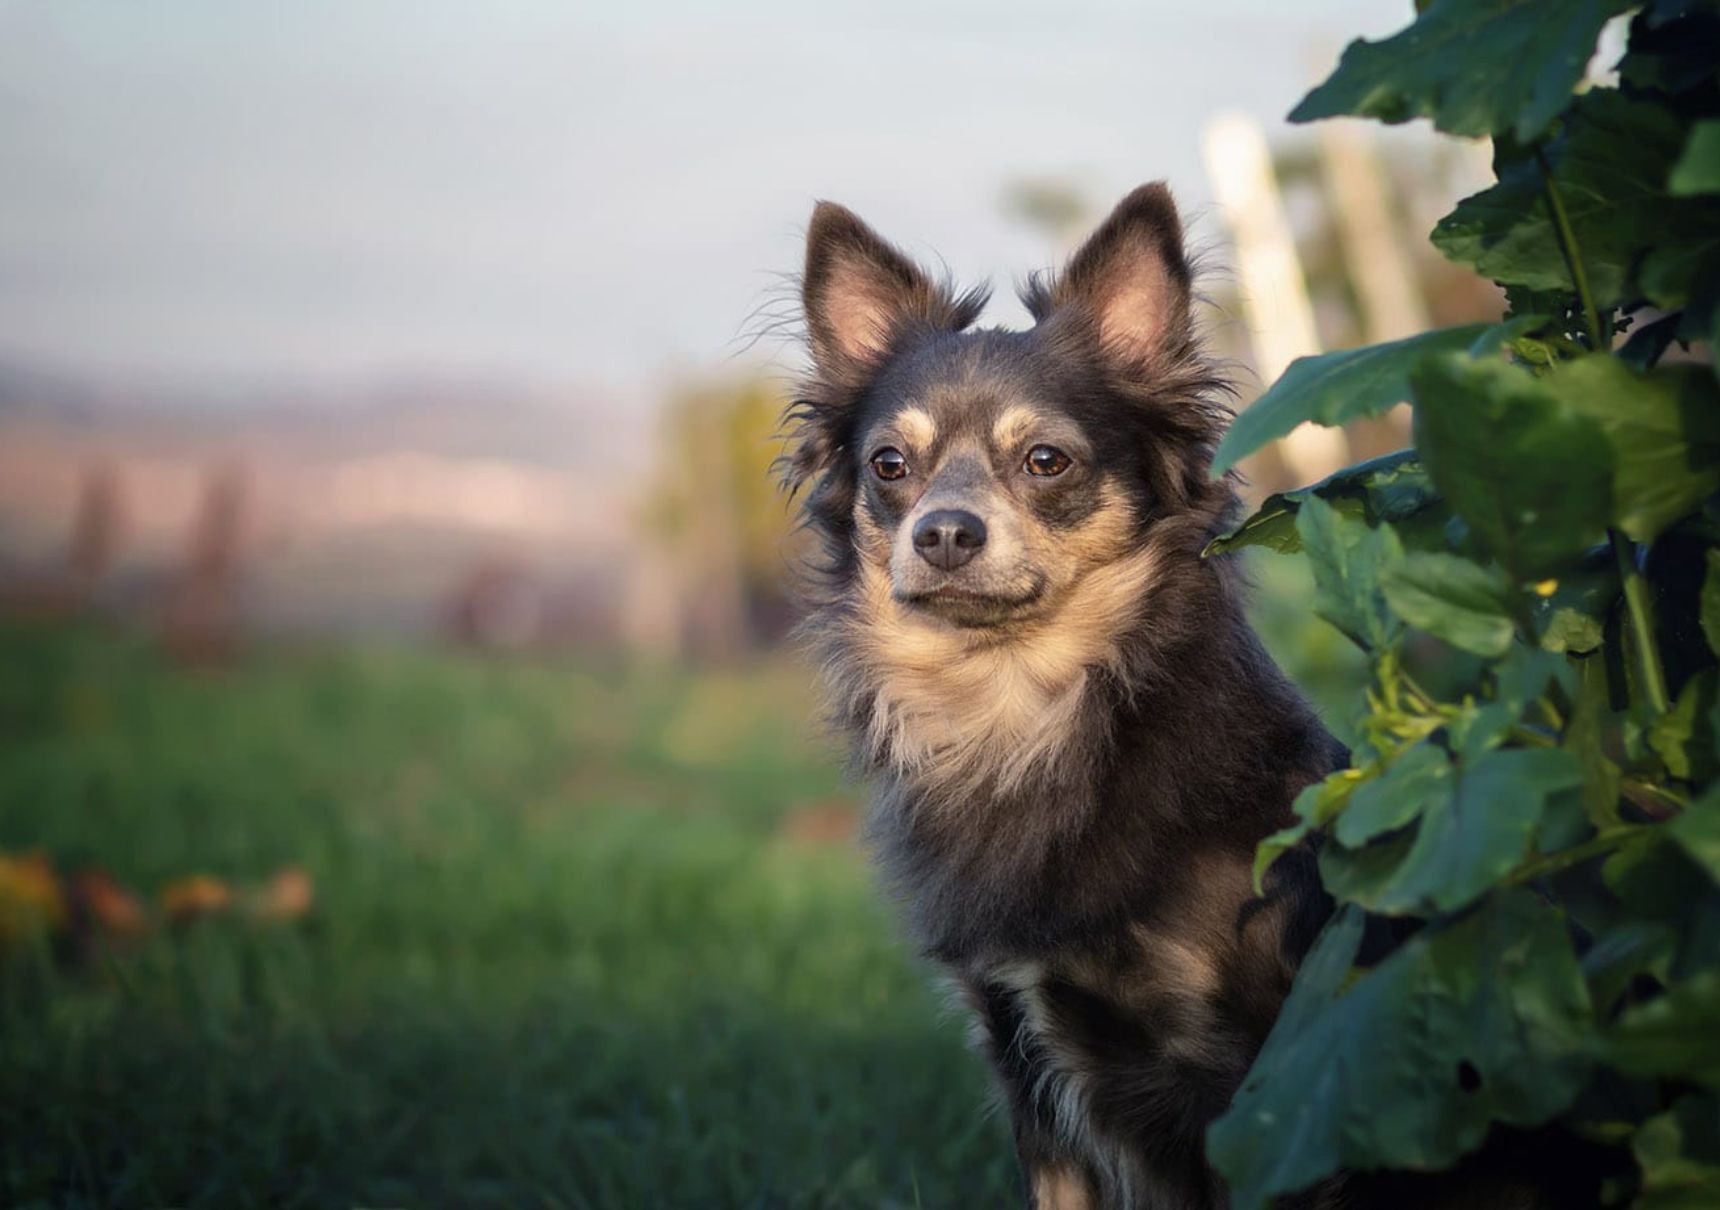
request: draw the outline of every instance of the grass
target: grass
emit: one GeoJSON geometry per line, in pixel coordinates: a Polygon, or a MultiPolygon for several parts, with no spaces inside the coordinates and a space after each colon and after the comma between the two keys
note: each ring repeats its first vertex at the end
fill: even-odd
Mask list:
{"type": "MultiPolygon", "coordinates": [[[[1016,1182],[1003,1123],[983,1113],[984,1077],[851,845],[822,837],[856,805],[812,731],[810,673],[785,660],[724,672],[640,671],[573,660],[488,660],[439,650],[263,650],[231,671],[177,671],[148,644],[103,632],[0,627],[0,854],[41,850],[63,871],[98,867],[144,895],[197,872],[243,886],[295,865],[314,879],[315,909],[294,924],[262,924],[230,913],[123,943],[35,944],[0,933],[0,1206],[948,1206],[1010,1203],[1016,1182]]],[[[1310,622],[1295,561],[1262,562],[1259,618],[1269,640],[1340,726],[1360,669],[1332,630],[1310,622]]]]}
{"type": "Polygon", "coordinates": [[[12,630],[0,637],[0,850],[42,849],[64,868],[94,864],[143,892],[198,871],[243,884],[286,864],[305,867],[318,889],[313,914],[292,926],[217,917],[71,958],[17,942],[0,961],[0,1204],[15,1205],[871,1206],[1002,1202],[1015,1180],[1002,1125],[976,1113],[984,1080],[919,967],[903,950],[852,846],[795,838],[794,812],[845,803],[829,754],[807,740],[807,677],[788,665],[691,677],[403,651],[268,653],[229,673],[182,674],[142,645],[95,634],[12,630]]]}

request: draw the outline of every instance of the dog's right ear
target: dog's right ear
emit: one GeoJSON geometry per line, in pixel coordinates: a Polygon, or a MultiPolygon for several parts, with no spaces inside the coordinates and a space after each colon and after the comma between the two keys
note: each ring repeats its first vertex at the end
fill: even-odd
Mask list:
{"type": "Polygon", "coordinates": [[[979,290],[956,298],[947,288],[933,283],[916,265],[844,206],[823,200],[815,208],[807,234],[802,299],[813,359],[821,374],[837,382],[855,383],[875,371],[907,329],[922,324],[953,331],[970,325],[984,305],[985,295],[979,290]]]}

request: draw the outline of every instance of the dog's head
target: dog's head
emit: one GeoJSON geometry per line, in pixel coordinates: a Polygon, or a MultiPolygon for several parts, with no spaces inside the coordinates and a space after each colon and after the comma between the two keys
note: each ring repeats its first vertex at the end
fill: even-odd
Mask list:
{"type": "Polygon", "coordinates": [[[1153,529],[1183,519],[1176,551],[1193,557],[1231,496],[1229,485],[1208,482],[1210,454],[1226,413],[1215,401],[1224,385],[1200,353],[1190,322],[1191,272],[1174,203],[1162,183],[1130,193],[1056,277],[1034,279],[1022,296],[1037,323],[1028,331],[967,330],[985,302],[983,292],[960,295],[934,281],[849,211],[828,201],[817,206],[808,233],[802,300],[815,370],[795,409],[788,478],[795,487],[813,481],[807,515],[826,542],[829,575],[844,589],[862,580],[902,624],[966,631],[970,640],[1012,633],[1076,604],[1078,585],[1127,559],[1138,569],[1153,529]]]}

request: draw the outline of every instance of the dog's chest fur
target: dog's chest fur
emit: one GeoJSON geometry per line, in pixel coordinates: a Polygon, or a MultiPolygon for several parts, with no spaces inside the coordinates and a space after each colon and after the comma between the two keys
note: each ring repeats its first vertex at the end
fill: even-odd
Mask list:
{"type": "MultiPolygon", "coordinates": [[[[1071,683],[1056,719],[1067,759],[1038,760],[1006,785],[992,779],[959,796],[922,788],[914,765],[887,766],[868,829],[878,857],[900,892],[925,951],[950,971],[972,1015],[977,1041],[998,1074],[1030,1180],[1053,1180],[1065,1202],[1084,1189],[1101,1205],[1222,1205],[1203,1156],[1203,1130],[1229,1101],[1276,1017],[1300,957],[1326,909],[1313,873],[1296,854],[1284,860],[1266,898],[1256,897],[1250,878],[1254,843],[1284,816],[1296,791],[1328,770],[1341,754],[1267,663],[1236,614],[1216,604],[1201,620],[1209,641],[1177,646],[1174,676],[1134,675],[1125,688],[1101,665],[1071,683]]],[[[938,720],[938,744],[949,744],[953,725],[984,725],[988,711],[951,711],[938,720]]]]}

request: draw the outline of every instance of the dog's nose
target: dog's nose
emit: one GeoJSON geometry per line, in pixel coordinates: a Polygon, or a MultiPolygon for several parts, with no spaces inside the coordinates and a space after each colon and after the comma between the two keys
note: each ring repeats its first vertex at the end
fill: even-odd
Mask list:
{"type": "Polygon", "coordinates": [[[912,535],[913,543],[918,554],[932,564],[946,570],[952,570],[965,564],[984,546],[987,536],[986,526],[979,516],[964,510],[945,509],[929,512],[915,524],[912,535]]]}

